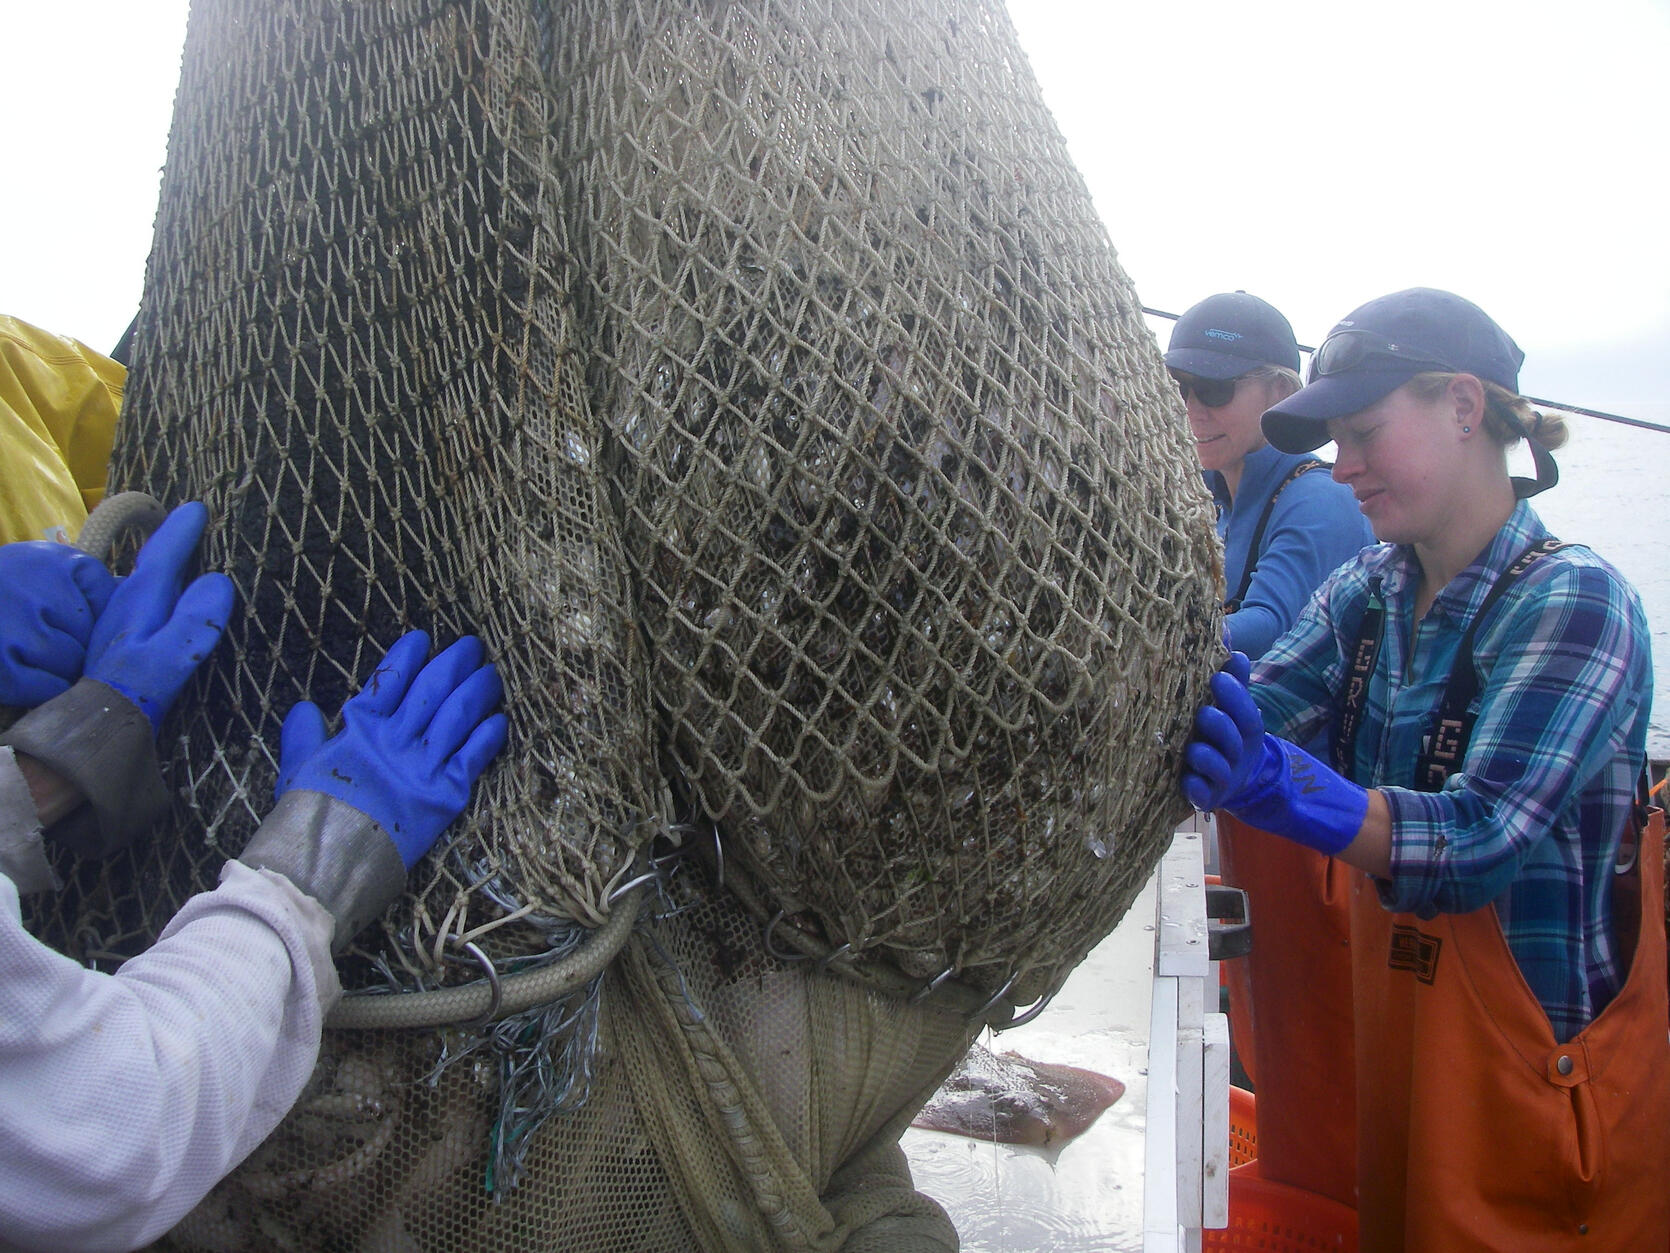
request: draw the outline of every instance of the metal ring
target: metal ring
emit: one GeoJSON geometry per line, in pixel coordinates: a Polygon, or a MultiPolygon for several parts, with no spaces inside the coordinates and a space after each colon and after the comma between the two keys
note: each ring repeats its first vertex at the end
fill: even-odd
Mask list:
{"type": "Polygon", "coordinates": [[[454,946],[475,959],[482,969],[490,988],[490,1000],[487,1008],[479,1017],[456,1025],[465,1027],[485,1026],[493,1021],[502,1003],[502,987],[499,975],[492,961],[474,941],[466,941],[460,944],[455,942],[454,946]]]}
{"type": "Polygon", "coordinates": [[[848,941],[843,943],[839,948],[832,950],[817,961],[816,968],[820,973],[826,971],[831,963],[842,957],[850,954],[854,951],[852,943],[848,941]]]}
{"type": "Polygon", "coordinates": [[[989,1011],[1003,998],[1018,977],[1018,971],[1011,974],[1001,987],[996,991],[988,1001],[973,1013],[972,1017],[979,1018],[984,1018],[989,1011]]]}
{"type": "Polygon", "coordinates": [[[1000,1032],[1021,1026],[1035,1019],[1050,1003],[1057,993],[1051,992],[1040,999],[1023,1013],[1016,1016],[1007,1022],[993,1027],[993,1032],[1000,1032]]]}
{"type": "Polygon", "coordinates": [[[914,1005],[924,1000],[937,990],[939,986],[953,975],[954,971],[953,967],[948,966],[936,975],[908,998],[907,1004],[914,1005]]]}
{"type": "Polygon", "coordinates": [[[773,943],[773,933],[776,927],[786,916],[786,910],[780,909],[765,926],[763,936],[765,946],[769,954],[780,961],[787,962],[795,962],[811,960],[807,955],[800,953],[790,953],[780,952],[773,943]]]}

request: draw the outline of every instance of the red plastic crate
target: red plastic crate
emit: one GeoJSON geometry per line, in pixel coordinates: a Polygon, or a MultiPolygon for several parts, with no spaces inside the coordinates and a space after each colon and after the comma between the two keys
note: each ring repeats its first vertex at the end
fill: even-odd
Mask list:
{"type": "Polygon", "coordinates": [[[1263,1179],[1245,1167],[1230,1171],[1229,1226],[1221,1230],[1208,1229],[1202,1233],[1202,1250],[1257,1250],[1263,1253],[1355,1253],[1358,1247],[1356,1211],[1324,1196],[1263,1179]]]}
{"type": "Polygon", "coordinates": [[[1232,1168],[1255,1162],[1257,1157],[1257,1135],[1256,1102],[1254,1093],[1232,1085],[1229,1090],[1229,1163],[1232,1168]]]}

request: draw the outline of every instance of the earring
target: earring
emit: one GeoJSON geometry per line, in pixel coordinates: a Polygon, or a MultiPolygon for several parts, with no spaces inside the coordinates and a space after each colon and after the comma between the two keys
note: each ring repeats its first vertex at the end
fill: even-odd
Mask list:
{"type": "Polygon", "coordinates": [[[1470,425],[1464,425],[1461,429],[1463,435],[1470,434],[1471,430],[1472,429],[1470,425]]]}

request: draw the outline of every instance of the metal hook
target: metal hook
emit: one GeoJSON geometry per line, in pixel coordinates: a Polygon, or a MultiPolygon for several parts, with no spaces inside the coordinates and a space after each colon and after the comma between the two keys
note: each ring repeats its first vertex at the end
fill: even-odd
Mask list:
{"type": "Polygon", "coordinates": [[[1041,998],[1032,1006],[1006,1023],[992,1026],[993,1032],[1000,1032],[1022,1026],[1036,1018],[1050,1003],[1057,993],[1051,992],[1041,998]]]}
{"type": "Polygon", "coordinates": [[[973,1013],[972,1017],[979,1018],[984,1018],[1008,992],[1018,976],[1018,971],[1011,974],[1001,987],[996,991],[988,1001],[973,1013]]]}
{"type": "Polygon", "coordinates": [[[497,971],[492,961],[474,941],[457,942],[454,936],[454,946],[475,959],[482,969],[490,988],[490,999],[487,1009],[479,1017],[457,1025],[463,1027],[483,1026],[492,1022],[496,1016],[502,1003],[502,985],[497,971]]]}
{"type": "Polygon", "coordinates": [[[936,975],[908,998],[907,1004],[916,1005],[928,997],[944,982],[954,974],[954,967],[948,966],[936,975]]]}
{"type": "Polygon", "coordinates": [[[786,910],[780,909],[765,926],[763,936],[765,946],[769,954],[780,961],[787,962],[795,962],[811,960],[805,954],[797,953],[787,953],[779,951],[773,942],[773,934],[776,927],[786,916],[786,910]]]}
{"type": "Polygon", "coordinates": [[[724,885],[724,860],[722,840],[717,823],[712,823],[712,830],[714,842],[716,865],[716,872],[715,889],[722,889],[724,885]]]}

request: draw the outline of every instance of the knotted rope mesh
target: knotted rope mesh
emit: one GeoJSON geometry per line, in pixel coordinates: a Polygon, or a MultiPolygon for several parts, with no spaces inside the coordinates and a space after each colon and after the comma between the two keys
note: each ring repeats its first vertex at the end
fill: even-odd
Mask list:
{"type": "Polygon", "coordinates": [[[564,918],[593,924],[663,813],[650,743],[645,675],[614,515],[607,502],[566,291],[573,281],[556,200],[550,118],[536,62],[511,54],[485,6],[195,5],[127,404],[110,477],[169,501],[202,498],[215,516],[203,560],[237,580],[240,608],[172,742],[180,824],[192,832],[190,873],[162,872],[140,918],[116,923],[142,940],[239,850],[271,803],[281,717],[304,695],[334,713],[399,634],[421,625],[443,642],[469,629],[484,636],[505,675],[518,752],[513,767],[493,771],[449,853],[426,861],[410,897],[366,947],[399,963],[402,982],[422,981],[438,940],[531,908],[520,928],[533,934],[564,918]]]}
{"type": "Polygon", "coordinates": [[[238,850],[270,803],[281,715],[303,696],[333,712],[404,629],[480,633],[505,675],[513,739],[458,830],[343,967],[349,987],[412,990],[474,979],[466,939],[506,970],[577,944],[652,850],[699,845],[725,869],[679,868],[619,963],[580,994],[491,1025],[397,1035],[331,1033],[313,1087],[279,1133],[176,1236],[185,1248],[859,1248],[876,1213],[850,1201],[888,1173],[892,1140],[980,1025],[971,1007],[1044,997],[1124,912],[1170,837],[1178,751],[1218,650],[1218,560],[1209,510],[1154,343],[999,6],[970,0],[647,2],[199,0],[193,14],[112,486],[207,501],[214,517],[203,560],[238,583],[241,612],[165,734],[176,807],[171,828],[127,859],[84,876],[39,925],[78,956],[117,957],[140,946],[238,850]]]}
{"type": "Polygon", "coordinates": [[[553,9],[551,70],[562,125],[561,164],[580,260],[596,410],[608,426],[656,699],[676,777],[720,824],[773,905],[839,952],[880,953],[914,977],[950,971],[988,990],[1006,985],[1023,1003],[1055,985],[1131,899],[1108,845],[1134,834],[1138,863],[1175,810],[1172,766],[1194,687],[1215,646],[1210,530],[1135,294],[1116,263],[999,9],[975,5],[801,4],[632,6],[578,3],[553,9]]]}

